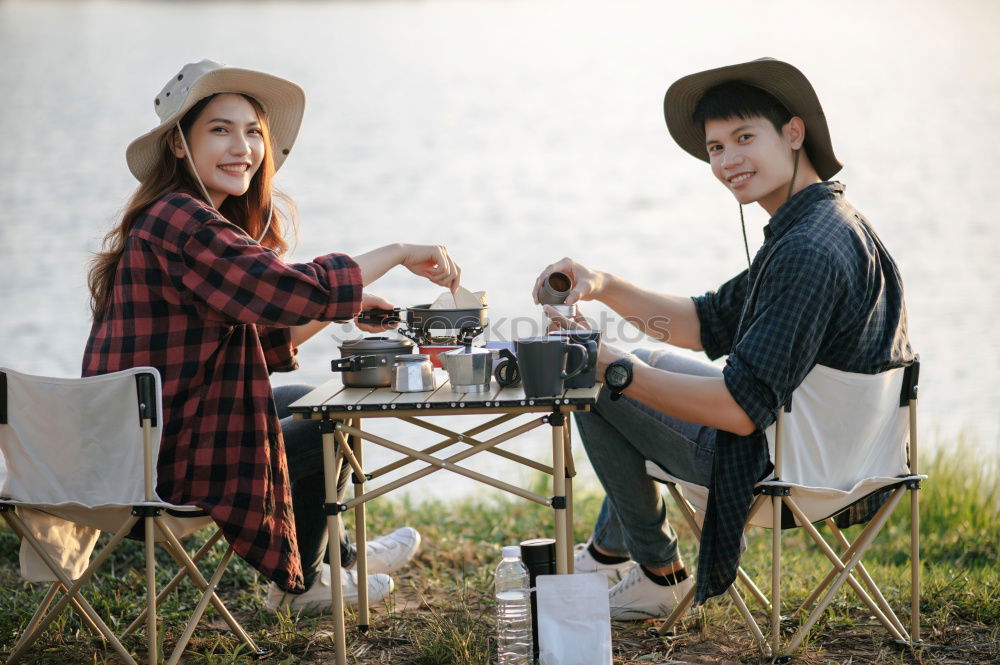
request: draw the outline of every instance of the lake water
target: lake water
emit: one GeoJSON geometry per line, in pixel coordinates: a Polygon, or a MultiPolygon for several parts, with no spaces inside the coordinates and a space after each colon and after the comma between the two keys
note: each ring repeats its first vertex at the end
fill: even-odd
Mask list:
{"type": "MultiPolygon", "coordinates": [[[[465,285],[489,291],[494,337],[512,334],[512,318],[537,319],[528,291],[541,267],[566,255],[664,292],[695,295],[718,285],[745,265],[737,207],[705,167],[672,144],[662,120],[662,95],[670,81],[693,71],[767,55],[794,62],[810,77],[824,104],[851,201],[871,220],[904,272],[913,346],[922,354],[921,429],[929,446],[949,446],[963,435],[978,455],[995,458],[1000,447],[1000,363],[995,162],[1000,138],[1000,3],[981,2],[699,3],[648,1],[426,1],[402,2],[0,2],[0,132],[0,364],[41,375],[76,376],[89,327],[85,275],[87,260],[135,185],[123,162],[126,143],[156,125],[151,99],[182,64],[206,57],[283,76],[302,84],[310,97],[298,144],[276,182],[300,204],[301,238],[293,258],[305,260],[330,251],[357,253],[391,241],[443,243],[462,265],[465,285]]],[[[398,268],[370,289],[400,304],[428,302],[439,290],[398,268]]],[[[275,380],[321,383],[338,345],[325,333],[301,349],[302,371],[275,380]]],[[[414,486],[414,497],[468,494],[473,484],[437,475],[414,486]]],[[[766,214],[747,208],[750,243],[759,245],[766,214]]],[[[519,450],[548,449],[548,436],[521,441],[519,450]]],[[[611,324],[627,348],[648,343],[611,324]]]]}

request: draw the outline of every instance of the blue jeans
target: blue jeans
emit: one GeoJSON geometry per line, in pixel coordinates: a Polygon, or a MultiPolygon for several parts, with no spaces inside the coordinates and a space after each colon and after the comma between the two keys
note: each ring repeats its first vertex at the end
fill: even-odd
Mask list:
{"type": "MultiPolygon", "coordinates": [[[[326,518],[323,509],[325,498],[322,446],[322,436],[316,420],[294,420],[287,406],[312,390],[312,386],[300,385],[286,385],[272,388],[283,436],[291,486],[292,505],[297,536],[298,548],[302,563],[305,587],[310,588],[319,574],[327,552],[328,536],[326,518]]],[[[340,544],[343,567],[352,566],[356,559],[356,550],[350,543],[345,531],[341,529],[342,538],[340,544]]],[[[349,464],[343,463],[337,485],[338,499],[343,496],[351,470],[349,464]]]]}
{"type": "MultiPolygon", "coordinates": [[[[576,413],[576,419],[585,450],[607,494],[594,527],[592,541],[600,551],[617,556],[628,557],[648,567],[661,567],[678,561],[677,538],[666,517],[666,506],[657,484],[645,471],[645,460],[655,461],[675,477],[705,486],[710,483],[715,447],[716,429],[678,420],[625,396],[612,402],[606,389],[601,389],[597,403],[590,412],[576,413]]],[[[642,361],[657,368],[679,373],[703,376],[721,376],[721,369],[715,365],[671,352],[641,349],[632,353],[642,361]]]]}

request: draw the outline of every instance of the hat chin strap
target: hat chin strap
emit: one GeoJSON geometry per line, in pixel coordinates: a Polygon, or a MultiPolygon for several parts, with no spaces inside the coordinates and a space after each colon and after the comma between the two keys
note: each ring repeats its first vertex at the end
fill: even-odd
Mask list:
{"type": "Polygon", "coordinates": [[[790,181],[788,193],[786,197],[786,201],[790,199],[792,196],[797,175],[801,150],[801,149],[794,149],[793,171],[791,181],[790,181]]]}
{"type": "Polygon", "coordinates": [[[190,171],[204,196],[205,201],[210,207],[215,208],[214,204],[196,169],[192,158],[191,153],[182,129],[178,122],[176,129],[180,138],[185,155],[185,159],[190,171]]]}
{"type": "MultiPolygon", "coordinates": [[[[192,156],[183,131],[179,123],[175,126],[179,136],[185,153],[185,159],[188,166],[204,197],[206,203],[215,210],[214,204],[195,167],[192,156]]],[[[266,223],[263,230],[260,235],[256,240],[260,244],[267,233],[271,224],[273,215],[273,205],[269,205],[266,223]]]]}
{"type": "MultiPolygon", "coordinates": [[[[797,174],[801,149],[794,149],[793,168],[793,172],[786,198],[786,201],[792,197],[797,174]]],[[[748,268],[748,272],[751,267],[751,261],[749,253],[748,243],[743,212],[743,205],[739,203],[740,218],[748,268]]]]}

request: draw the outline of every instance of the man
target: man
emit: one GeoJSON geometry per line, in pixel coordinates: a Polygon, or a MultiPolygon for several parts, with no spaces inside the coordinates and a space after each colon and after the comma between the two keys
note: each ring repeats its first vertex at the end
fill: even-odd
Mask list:
{"type": "MultiPolygon", "coordinates": [[[[816,364],[868,375],[903,365],[911,359],[900,275],[893,261],[867,222],[843,198],[844,185],[828,180],[843,167],[834,155],[825,118],[813,88],[801,72],[786,63],[767,58],[692,74],[672,84],[663,102],[669,132],[685,150],[710,164],[712,173],[742,204],[757,203],[771,215],[761,247],[749,268],[713,291],[693,298],[661,294],[566,259],[545,268],[538,282],[554,270],[570,274],[575,283],[567,303],[597,299],[665,343],[706,353],[710,359],[727,356],[724,368],[665,351],[625,353],[603,344],[597,370],[605,385],[592,412],[577,416],[583,444],[607,495],[589,543],[578,551],[574,562],[578,572],[601,571],[616,583],[609,592],[613,619],[641,619],[669,614],[694,583],[681,561],[659,489],[645,473],[645,460],[653,460],[676,477],[711,489],[700,547],[696,603],[725,591],[736,575],[743,527],[752,498],[752,486],[771,469],[764,431],[816,364]]],[[[566,327],[583,324],[559,318],[566,327]]]]}

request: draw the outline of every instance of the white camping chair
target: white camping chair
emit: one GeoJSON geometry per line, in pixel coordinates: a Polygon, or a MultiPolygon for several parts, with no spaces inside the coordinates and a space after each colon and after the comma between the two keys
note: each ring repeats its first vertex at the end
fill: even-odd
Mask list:
{"type": "MultiPolygon", "coordinates": [[[[766,655],[783,658],[795,651],[846,581],[897,642],[920,642],[919,611],[920,588],[918,488],[925,475],[918,475],[916,413],[918,358],[911,365],[875,375],[848,373],[818,365],[808,374],[774,424],[766,432],[774,470],[771,478],[759,483],[746,526],[772,528],[771,598],[770,602],[740,568],[736,577],[770,614],[770,645],[733,584],[727,591],[766,655]],[[909,635],[860,561],[906,490],[911,490],[911,602],[909,635]],[[832,570],[804,602],[799,611],[813,610],[783,650],[780,639],[781,530],[792,527],[804,527],[832,564],[832,570]],[[854,544],[849,543],[835,523],[834,517],[879,491],[892,491],[880,509],[872,516],[854,544]],[[813,525],[825,522],[841,551],[838,556],[813,525]],[[762,510],[768,502],[772,510],[762,510]]],[[[708,489],[673,477],[655,463],[647,461],[647,473],[666,484],[695,534],[700,537],[700,526],[707,505],[708,489]]],[[[663,634],[686,612],[693,599],[694,589],[659,628],[663,634]]]]}
{"type": "Polygon", "coordinates": [[[234,552],[229,548],[210,581],[206,581],[195,565],[221,536],[217,530],[192,560],[177,539],[213,522],[198,508],[167,504],[156,495],[156,464],[160,440],[161,383],[157,369],[146,367],[80,379],[33,377],[0,367],[0,514],[21,540],[21,575],[31,581],[54,582],[10,654],[8,664],[19,662],[33,642],[71,602],[89,627],[108,641],[125,662],[135,665],[136,661],[80,592],[133,527],[145,534],[146,608],[122,636],[145,624],[149,665],[158,663],[156,603],[188,576],[203,594],[168,662],[177,664],[206,606],[211,602],[236,634],[257,654],[261,652],[213,592],[234,552]],[[159,542],[183,568],[157,597],[153,543],[159,542]],[[103,550],[91,562],[90,558],[100,529],[113,534],[103,550]]]}

